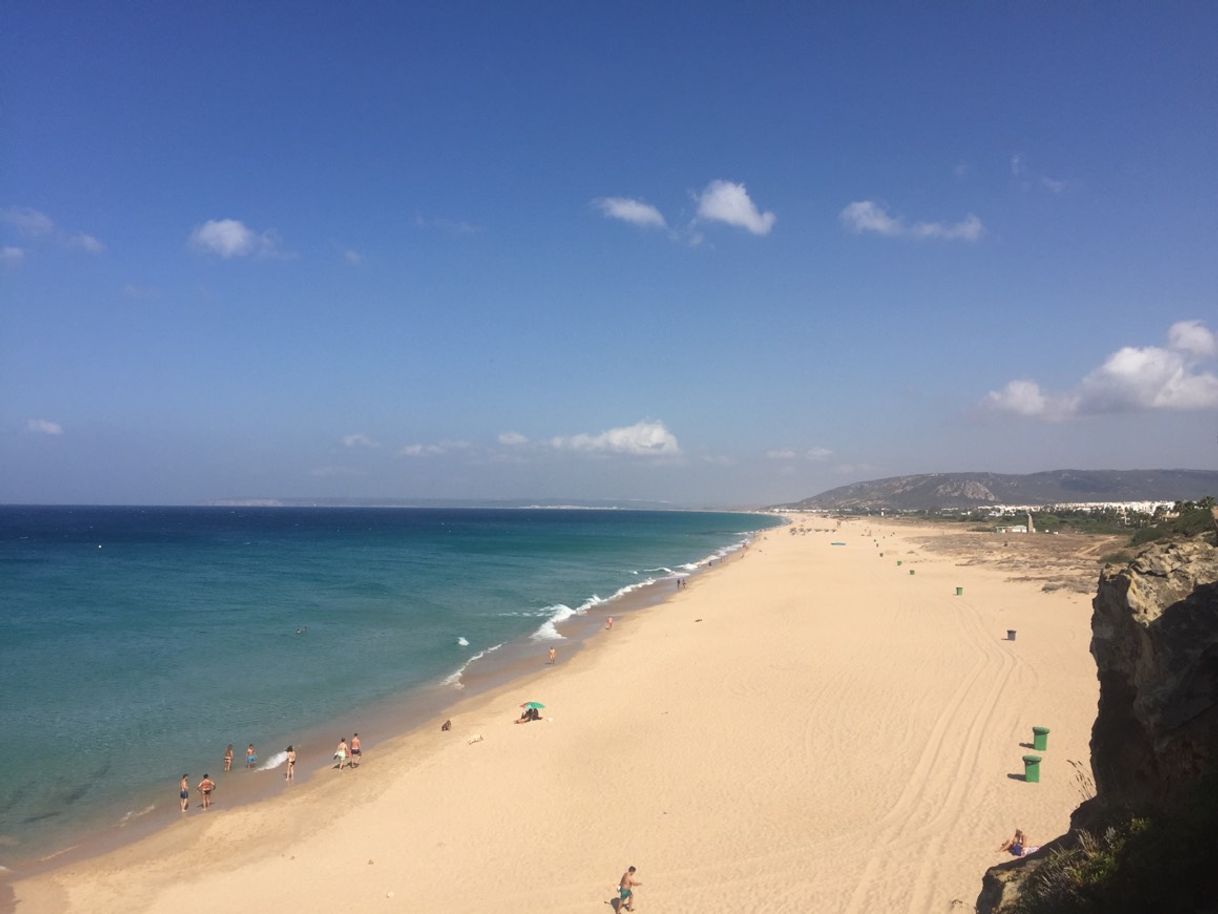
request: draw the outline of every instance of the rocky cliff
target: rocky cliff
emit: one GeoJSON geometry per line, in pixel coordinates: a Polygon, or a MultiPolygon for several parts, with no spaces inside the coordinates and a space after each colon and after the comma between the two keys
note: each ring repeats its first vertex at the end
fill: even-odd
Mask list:
{"type": "MultiPolygon", "coordinates": [[[[1200,783],[1218,773],[1218,551],[1213,534],[1186,541],[1151,545],[1126,566],[1105,566],[1093,604],[1091,651],[1097,664],[1101,695],[1091,743],[1096,797],[1075,811],[1071,832],[1046,847],[1038,855],[993,867],[986,873],[976,910],[982,914],[1016,912],[1022,890],[1038,877],[1043,885],[1047,873],[1036,876],[1039,867],[1052,867],[1053,856],[1084,846],[1093,854],[1096,833],[1135,821],[1134,817],[1166,818],[1181,803],[1191,804],[1200,783]]],[[[1036,910],[1057,910],[1050,904],[1036,910]]]]}

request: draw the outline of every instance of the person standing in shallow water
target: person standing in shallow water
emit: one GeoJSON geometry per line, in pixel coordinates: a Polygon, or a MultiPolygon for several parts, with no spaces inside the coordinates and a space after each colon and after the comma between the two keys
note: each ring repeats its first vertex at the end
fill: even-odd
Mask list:
{"type": "Polygon", "coordinates": [[[551,665],[555,664],[556,660],[557,652],[555,647],[550,647],[548,653],[547,665],[551,665]]]}
{"type": "Polygon", "coordinates": [[[296,762],[296,753],[293,746],[289,745],[286,750],[287,755],[285,777],[287,781],[294,781],[294,770],[296,762]]]}
{"type": "Polygon", "coordinates": [[[350,743],[350,767],[358,767],[362,759],[362,748],[358,733],[354,733],[350,743]]]}
{"type": "Polygon", "coordinates": [[[184,773],[180,779],[179,790],[180,807],[182,812],[186,812],[189,805],[189,798],[190,788],[188,780],[189,775],[184,773]]]}
{"type": "Polygon", "coordinates": [[[227,748],[224,754],[224,772],[230,772],[232,767],[234,755],[234,749],[232,744],[228,744],[227,748]]]}
{"type": "Polygon", "coordinates": [[[209,809],[211,804],[211,795],[216,786],[214,781],[211,780],[209,775],[206,772],[204,776],[197,786],[202,796],[202,805],[204,810],[209,809]]]}
{"type": "Polygon", "coordinates": [[[257,762],[257,757],[254,745],[252,743],[248,745],[246,752],[246,768],[250,769],[254,768],[257,762]]]}

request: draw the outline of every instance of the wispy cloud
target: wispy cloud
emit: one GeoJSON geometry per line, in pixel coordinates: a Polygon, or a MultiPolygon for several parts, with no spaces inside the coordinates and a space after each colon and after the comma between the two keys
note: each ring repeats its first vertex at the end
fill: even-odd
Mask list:
{"type": "Polygon", "coordinates": [[[498,435],[498,442],[503,445],[511,447],[516,447],[524,445],[528,443],[529,439],[524,435],[514,431],[507,431],[498,435]]]}
{"type": "Polygon", "coordinates": [[[679,441],[666,427],[662,421],[644,420],[628,426],[614,428],[595,434],[582,433],[570,436],[557,436],[550,439],[550,446],[557,450],[587,453],[635,456],[655,456],[670,457],[680,455],[679,441]]]}
{"type": "Polygon", "coordinates": [[[1013,153],[1009,159],[1009,163],[1011,175],[1015,177],[1021,177],[1028,171],[1024,157],[1021,153],[1013,153]]]}
{"type": "Polygon", "coordinates": [[[1035,380],[1019,379],[1008,382],[1002,389],[988,393],[981,405],[990,410],[1050,421],[1060,421],[1084,415],[1162,410],[1187,411],[1218,408],[1218,377],[1211,370],[1204,370],[1201,363],[1214,358],[1218,347],[1213,333],[1198,320],[1176,322],[1168,330],[1168,346],[1122,347],[1084,377],[1074,390],[1061,393],[1046,392],[1035,380]]]}
{"type": "Polygon", "coordinates": [[[51,436],[59,436],[63,434],[63,427],[57,422],[42,418],[28,419],[26,425],[27,430],[36,433],[51,436]]]}
{"type": "Polygon", "coordinates": [[[0,221],[12,227],[26,237],[35,237],[49,235],[55,230],[55,223],[49,216],[33,208],[16,206],[0,208],[0,221]]]}
{"type": "Polygon", "coordinates": [[[438,456],[456,451],[464,451],[469,449],[473,446],[468,441],[452,441],[446,440],[435,443],[416,443],[403,446],[398,452],[399,456],[414,458],[438,456]]]}
{"type": "Polygon", "coordinates": [[[59,229],[53,219],[46,214],[30,207],[10,206],[0,208],[0,224],[6,225],[23,237],[32,241],[47,240],[64,247],[80,249],[93,254],[103,253],[107,246],[94,236],[83,232],[67,232],[59,229]]]}
{"type": "Polygon", "coordinates": [[[761,212],[751,199],[744,184],[718,179],[711,181],[704,190],[694,196],[698,204],[697,216],[700,221],[719,222],[745,229],[755,235],[764,236],[769,234],[777,220],[774,212],[761,212]]]}
{"type": "Polygon", "coordinates": [[[209,220],[196,227],[189,236],[190,245],[200,251],[227,259],[252,256],[259,257],[273,256],[280,253],[278,235],[272,231],[257,232],[239,220],[226,218],[217,220],[209,220]]]}
{"type": "Polygon", "coordinates": [[[666,220],[656,207],[637,199],[622,197],[601,197],[592,201],[592,205],[608,218],[616,219],[644,228],[667,228],[666,220]]]}
{"type": "Polygon", "coordinates": [[[366,476],[366,471],[359,469],[350,467],[335,465],[316,467],[308,472],[310,476],[316,478],[348,478],[366,476]]]}
{"type": "Polygon", "coordinates": [[[778,448],[765,451],[765,456],[770,459],[777,460],[789,460],[804,459],[812,461],[823,461],[833,454],[833,451],[827,448],[816,446],[801,451],[793,448],[778,448]]]}
{"type": "Polygon", "coordinates": [[[1054,179],[1043,175],[1040,179],[1041,186],[1055,194],[1060,194],[1066,191],[1070,186],[1069,181],[1054,179]]]}
{"type": "Polygon", "coordinates": [[[422,228],[435,229],[451,235],[470,235],[477,234],[483,231],[483,226],[466,221],[434,217],[427,217],[421,214],[416,214],[414,221],[417,227],[422,228]]]}
{"type": "Polygon", "coordinates": [[[343,446],[347,448],[375,448],[379,447],[379,443],[367,435],[360,433],[344,435],[341,439],[343,446]]]}
{"type": "Polygon", "coordinates": [[[25,256],[25,251],[22,247],[4,245],[6,246],[0,246],[0,263],[9,266],[17,266],[24,262],[25,256]]]}
{"type": "Polygon", "coordinates": [[[364,261],[364,257],[359,251],[349,248],[343,250],[343,257],[346,263],[353,266],[360,266],[364,261]]]}
{"type": "Polygon", "coordinates": [[[839,218],[845,228],[856,234],[871,233],[891,237],[905,237],[917,239],[963,240],[969,242],[977,242],[985,233],[984,225],[977,216],[970,214],[957,223],[919,222],[908,224],[901,219],[890,215],[883,205],[869,200],[851,202],[839,213],[839,218]]]}

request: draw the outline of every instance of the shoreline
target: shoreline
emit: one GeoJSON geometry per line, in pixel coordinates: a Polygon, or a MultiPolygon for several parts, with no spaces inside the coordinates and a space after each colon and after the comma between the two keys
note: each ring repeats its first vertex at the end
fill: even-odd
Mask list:
{"type": "MultiPolygon", "coordinates": [[[[700,577],[741,557],[754,537],[778,526],[741,531],[737,540],[651,580],[624,585],[608,598],[590,597],[564,619],[542,618],[538,630],[477,652],[452,674],[376,700],[326,722],[309,725],[292,742],[299,752],[294,787],[302,788],[332,768],[333,733],[351,730],[353,720],[369,753],[423,729],[467,703],[538,675],[537,665],[551,646],[558,649],[557,669],[588,649],[610,615],[620,619],[666,601],[676,591],[671,587],[676,579],[700,577]],[[560,636],[539,637],[547,627],[560,636]]],[[[99,816],[74,828],[66,846],[37,848],[30,856],[11,858],[0,870],[0,914],[16,910],[7,894],[13,882],[84,863],[153,838],[200,813],[198,795],[192,788],[190,809],[185,817],[175,808],[169,787],[142,790],[117,823],[113,815],[99,816]]],[[[236,810],[277,801],[294,786],[284,783],[283,766],[263,767],[282,752],[259,748],[259,767],[245,771],[242,747],[235,745],[233,771],[225,774],[218,756],[211,771],[218,784],[214,809],[236,810]]],[[[765,516],[752,512],[740,512],[743,518],[765,516]]]]}
{"type": "Polygon", "coordinates": [[[628,614],[612,637],[590,639],[575,662],[537,669],[501,687],[463,697],[452,709],[453,734],[419,728],[378,743],[360,771],[311,779],[277,803],[252,804],[166,829],[105,856],[12,881],[22,911],[209,911],[233,896],[258,906],[355,904],[387,911],[482,911],[492,904],[527,903],[552,911],[585,910],[627,862],[640,864],[647,910],[687,910],[741,891],[762,899],[763,910],[934,911],[975,896],[985,867],[1002,859],[992,850],[1013,825],[1041,837],[1058,832],[1078,800],[1062,776],[1066,758],[1086,760],[1096,687],[1086,648],[1090,612],[1078,595],[1041,592],[1000,572],[929,554],[915,540],[928,531],[870,520],[799,536],[790,525],[761,531],[741,560],[721,564],[657,604],[628,614]],[[1040,786],[1020,784],[1012,774],[1032,722],[1053,725],[1053,765],[1040,786]],[[515,728],[510,721],[523,698],[547,701],[546,723],[515,728]],[[527,887],[509,882],[522,865],[530,868],[527,887]],[[1018,643],[1000,637],[1014,622],[1021,629],[1018,643]],[[882,547],[861,539],[872,528],[882,547]]]}

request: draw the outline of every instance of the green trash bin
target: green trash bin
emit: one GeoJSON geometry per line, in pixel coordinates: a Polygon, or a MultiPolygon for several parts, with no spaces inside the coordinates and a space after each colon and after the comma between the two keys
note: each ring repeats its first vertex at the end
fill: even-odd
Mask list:
{"type": "Polygon", "coordinates": [[[963,595],[964,588],[959,586],[955,588],[955,596],[959,596],[963,595]]]}
{"type": "Polygon", "coordinates": [[[909,575],[913,576],[915,574],[915,570],[914,569],[910,569],[909,571],[909,575]]]}
{"type": "Polygon", "coordinates": [[[1025,781],[1029,783],[1038,783],[1040,779],[1040,764],[1042,757],[1035,755],[1023,755],[1022,759],[1025,765],[1025,781]]]}
{"type": "Polygon", "coordinates": [[[1034,749],[1038,751],[1047,751],[1047,737],[1050,732],[1050,728],[1035,726],[1033,728],[1034,737],[1033,744],[1034,749]]]}
{"type": "Polygon", "coordinates": [[[902,560],[897,560],[896,564],[898,565],[896,566],[901,566],[902,564],[902,560]]]}

